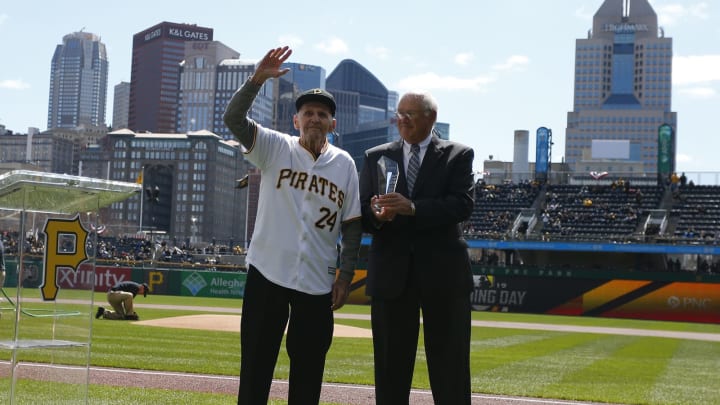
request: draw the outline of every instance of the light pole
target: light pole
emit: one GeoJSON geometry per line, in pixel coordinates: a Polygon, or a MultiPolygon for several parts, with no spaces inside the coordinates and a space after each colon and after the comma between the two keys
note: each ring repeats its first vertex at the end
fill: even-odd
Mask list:
{"type": "MultiPolygon", "coordinates": [[[[138,234],[142,234],[143,228],[143,216],[144,214],[143,209],[144,196],[140,195],[140,210],[139,227],[138,234]]],[[[144,189],[144,174],[145,166],[144,164],[141,168],[140,174],[139,174],[137,182],[141,185],[141,189],[144,189]]],[[[141,193],[142,194],[142,190],[141,193]]]]}
{"type": "Polygon", "coordinates": [[[236,180],[236,184],[235,189],[247,189],[246,198],[245,223],[244,232],[244,247],[246,250],[249,246],[248,239],[248,234],[249,200],[249,175],[247,174],[241,178],[236,180]]]}
{"type": "Polygon", "coordinates": [[[192,221],[191,230],[192,234],[191,241],[191,247],[196,243],[196,239],[197,225],[196,225],[198,218],[195,216],[191,216],[191,223],[192,221]]]}
{"type": "Polygon", "coordinates": [[[153,228],[155,228],[155,208],[159,202],[159,190],[160,192],[159,186],[155,185],[154,187],[150,187],[145,188],[146,197],[150,205],[151,227],[150,232],[151,238],[151,242],[152,240],[153,232],[153,228]]]}

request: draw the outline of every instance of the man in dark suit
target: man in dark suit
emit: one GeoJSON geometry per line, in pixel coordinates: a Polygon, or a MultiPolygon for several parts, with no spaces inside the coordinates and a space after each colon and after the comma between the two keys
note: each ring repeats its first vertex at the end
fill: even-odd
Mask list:
{"type": "Polygon", "coordinates": [[[367,293],[371,298],[371,309],[375,368],[376,404],[408,404],[417,348],[421,311],[423,321],[425,349],[431,387],[436,404],[470,404],[471,387],[470,376],[471,293],[473,282],[466,242],[462,236],[461,224],[469,219],[474,205],[473,150],[463,145],[438,138],[433,129],[437,116],[437,103],[429,93],[412,92],[401,96],[396,115],[401,140],[378,146],[366,151],[360,182],[360,195],[364,230],[373,235],[368,257],[367,293]],[[385,172],[390,165],[379,167],[378,162],[397,162],[398,176],[388,176],[385,172]],[[384,177],[397,178],[397,185],[385,194],[384,177]],[[412,157],[413,149],[419,149],[417,158],[412,157]]]}

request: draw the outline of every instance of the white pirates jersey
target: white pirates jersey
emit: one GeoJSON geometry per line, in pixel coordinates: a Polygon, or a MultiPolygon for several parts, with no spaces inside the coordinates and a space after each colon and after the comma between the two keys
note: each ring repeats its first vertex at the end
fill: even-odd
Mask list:
{"type": "Polygon", "coordinates": [[[284,287],[315,295],[325,294],[331,291],[337,265],[337,244],[343,222],[361,217],[357,169],[353,160],[347,152],[328,143],[316,161],[310,151],[300,145],[299,138],[258,126],[254,144],[246,153],[247,159],[261,170],[261,178],[257,217],[246,261],[253,265],[270,281],[284,287]]]}

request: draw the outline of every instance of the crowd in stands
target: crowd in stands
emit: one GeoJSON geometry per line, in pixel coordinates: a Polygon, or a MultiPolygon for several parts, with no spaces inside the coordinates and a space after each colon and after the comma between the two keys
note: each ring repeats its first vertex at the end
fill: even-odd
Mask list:
{"type": "Polygon", "coordinates": [[[698,264],[696,272],[699,274],[720,274],[720,262],[710,262],[701,258],[698,260],[698,264]]]}
{"type": "Polygon", "coordinates": [[[657,208],[661,198],[661,188],[651,186],[641,186],[631,187],[629,182],[620,179],[608,185],[589,186],[585,185],[568,185],[548,186],[541,216],[543,225],[541,232],[545,235],[560,235],[580,237],[613,237],[631,235],[639,230],[640,220],[646,213],[648,209],[657,208]]]}
{"type": "Polygon", "coordinates": [[[124,237],[116,238],[103,238],[99,237],[98,241],[97,258],[101,260],[117,261],[122,262],[129,262],[151,260],[154,256],[153,244],[148,240],[144,239],[124,237]]]}
{"type": "MultiPolygon", "coordinates": [[[[191,247],[186,245],[174,246],[166,241],[160,241],[154,242],[148,239],[132,237],[108,237],[98,236],[96,259],[99,264],[127,265],[133,266],[156,263],[197,266],[216,269],[218,265],[226,265],[230,267],[236,267],[236,261],[223,259],[229,255],[241,255],[245,254],[245,249],[239,246],[230,247],[224,244],[213,244],[191,247]]],[[[30,235],[22,239],[17,231],[2,231],[0,233],[5,249],[5,254],[9,256],[18,256],[21,248],[24,254],[39,256],[44,255],[44,244],[43,235],[30,235]]],[[[93,255],[93,244],[94,238],[89,238],[87,247],[89,254],[93,255]]]]}
{"type": "Polygon", "coordinates": [[[676,272],[688,271],[688,268],[694,269],[696,274],[713,274],[720,275],[720,261],[707,261],[703,256],[698,256],[694,263],[690,263],[684,267],[679,258],[674,258],[670,257],[667,259],[666,268],[667,271],[676,272]]]}
{"type": "Polygon", "coordinates": [[[705,240],[714,243],[720,240],[720,186],[703,186],[685,185],[680,180],[678,188],[673,190],[674,205],[671,211],[671,218],[675,219],[677,223],[672,234],[678,238],[697,240],[705,240]]]}
{"type": "Polygon", "coordinates": [[[178,246],[163,240],[154,242],[147,239],[128,237],[98,237],[98,253],[97,257],[99,261],[122,262],[149,262],[165,266],[172,265],[188,265],[205,267],[210,266],[214,271],[220,264],[229,267],[236,267],[237,261],[233,260],[226,260],[227,256],[238,255],[243,255],[246,251],[239,246],[231,247],[225,244],[215,242],[202,246],[189,246],[184,243],[178,246]]]}
{"type": "Polygon", "coordinates": [[[511,227],[520,211],[531,207],[537,198],[540,191],[540,183],[536,181],[523,181],[517,184],[507,182],[499,185],[487,184],[481,180],[475,184],[475,207],[470,220],[466,224],[464,229],[465,233],[474,237],[501,238],[511,227]]]}
{"type": "Polygon", "coordinates": [[[44,251],[44,241],[36,236],[32,235],[25,238],[20,238],[18,232],[6,231],[2,231],[0,233],[5,249],[5,253],[9,255],[18,255],[21,249],[26,253],[30,254],[43,255],[44,251]]]}
{"type": "Polygon", "coordinates": [[[579,240],[652,241],[678,243],[714,243],[720,240],[720,186],[698,186],[687,180],[685,174],[672,173],[664,184],[635,184],[621,178],[600,183],[560,184],[541,184],[535,181],[525,181],[517,183],[487,184],[481,180],[476,183],[474,211],[464,227],[465,234],[470,238],[502,240],[527,236],[532,239],[543,240],[579,240]],[[661,228],[656,224],[645,224],[650,210],[666,209],[670,226],[661,228]],[[537,225],[528,229],[525,222],[515,229],[528,232],[512,232],[522,212],[533,209],[537,225]]]}

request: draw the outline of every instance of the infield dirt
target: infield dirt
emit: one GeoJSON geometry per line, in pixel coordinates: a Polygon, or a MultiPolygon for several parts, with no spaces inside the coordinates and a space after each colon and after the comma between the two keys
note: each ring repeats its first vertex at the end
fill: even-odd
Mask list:
{"type": "MultiPolygon", "coordinates": [[[[194,329],[219,331],[240,332],[240,321],[241,317],[237,315],[213,314],[199,314],[197,315],[190,315],[155,319],[135,322],[136,325],[143,325],[164,327],[194,329]]],[[[349,337],[370,338],[372,337],[370,329],[349,326],[336,324],[334,327],[334,336],[341,337],[349,337]]]]}

